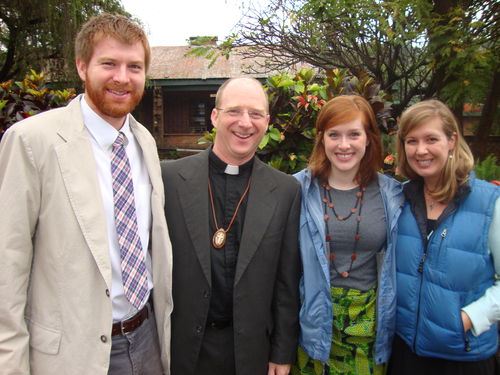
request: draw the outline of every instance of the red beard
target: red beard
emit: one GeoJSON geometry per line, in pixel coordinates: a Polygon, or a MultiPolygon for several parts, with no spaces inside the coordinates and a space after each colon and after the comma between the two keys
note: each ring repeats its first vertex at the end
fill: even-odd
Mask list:
{"type": "Polygon", "coordinates": [[[122,118],[132,111],[138,104],[142,98],[145,89],[140,90],[140,91],[132,86],[125,86],[107,85],[103,87],[94,87],[92,84],[92,80],[86,77],[85,86],[85,92],[97,109],[101,113],[112,118],[122,118]],[[129,99],[125,101],[123,100],[114,100],[105,94],[107,90],[122,91],[129,91],[129,99]]]}

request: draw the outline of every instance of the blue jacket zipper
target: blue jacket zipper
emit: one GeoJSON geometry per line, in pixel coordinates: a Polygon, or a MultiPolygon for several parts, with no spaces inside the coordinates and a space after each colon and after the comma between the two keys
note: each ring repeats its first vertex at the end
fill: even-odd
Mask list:
{"type": "MultiPolygon", "coordinates": [[[[418,266],[418,272],[422,275],[420,278],[419,293],[418,295],[419,297],[417,313],[417,317],[415,329],[415,334],[413,342],[413,350],[416,354],[416,346],[418,330],[420,315],[420,303],[421,295],[423,280],[423,269],[425,261],[426,261],[428,245],[431,241],[431,237],[432,237],[435,231],[431,231],[427,237],[427,242],[421,259],[418,266]]],[[[447,234],[447,229],[445,228],[441,233],[441,243],[438,249],[440,249],[442,245],[442,241],[443,241],[447,234]]],[[[468,338],[467,340],[467,346],[468,344],[468,338]]]]}

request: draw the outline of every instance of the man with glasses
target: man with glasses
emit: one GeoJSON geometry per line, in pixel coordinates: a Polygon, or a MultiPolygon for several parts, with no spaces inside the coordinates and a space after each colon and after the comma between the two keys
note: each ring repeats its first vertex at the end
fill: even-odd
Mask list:
{"type": "Polygon", "coordinates": [[[173,248],[174,265],[173,278],[174,309],[172,319],[172,375],[212,374],[225,375],[245,375],[288,374],[297,349],[299,300],[298,287],[300,268],[298,245],[298,226],[300,203],[300,189],[294,179],[261,162],[254,154],[269,125],[268,100],[261,84],[253,78],[241,77],[228,80],[219,88],[211,118],[216,131],[214,146],[199,154],[163,164],[162,168],[166,197],[165,210],[173,248]]]}

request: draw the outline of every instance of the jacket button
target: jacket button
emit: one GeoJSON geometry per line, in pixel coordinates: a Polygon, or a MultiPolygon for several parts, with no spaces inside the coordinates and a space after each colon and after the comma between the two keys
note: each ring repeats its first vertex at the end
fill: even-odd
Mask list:
{"type": "Polygon", "coordinates": [[[202,331],[202,325],[201,327],[200,325],[196,327],[196,333],[200,334],[202,331]]]}
{"type": "Polygon", "coordinates": [[[100,338],[103,343],[106,343],[107,341],[107,337],[105,335],[101,335],[101,337],[100,338]]]}
{"type": "Polygon", "coordinates": [[[204,299],[205,298],[209,298],[210,294],[208,290],[205,290],[203,294],[204,299]]]}
{"type": "Polygon", "coordinates": [[[106,289],[105,292],[107,297],[110,297],[110,293],[109,289],[106,289]]]}

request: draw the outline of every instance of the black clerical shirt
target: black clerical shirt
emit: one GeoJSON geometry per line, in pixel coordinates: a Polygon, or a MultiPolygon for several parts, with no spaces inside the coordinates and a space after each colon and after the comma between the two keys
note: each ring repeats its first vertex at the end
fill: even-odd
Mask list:
{"type": "MultiPolygon", "coordinates": [[[[238,254],[243,228],[248,197],[247,193],[227,234],[226,244],[219,250],[211,246],[211,270],[212,292],[208,317],[208,323],[214,323],[223,324],[232,321],[233,287],[238,254]]],[[[248,184],[251,175],[254,158],[239,167],[239,175],[225,174],[227,164],[221,160],[211,151],[209,157],[209,176],[211,183],[218,226],[227,229],[238,203],[248,184]]],[[[212,237],[217,229],[214,222],[212,209],[209,203],[209,232],[210,236],[209,240],[212,244],[212,237]]]]}

